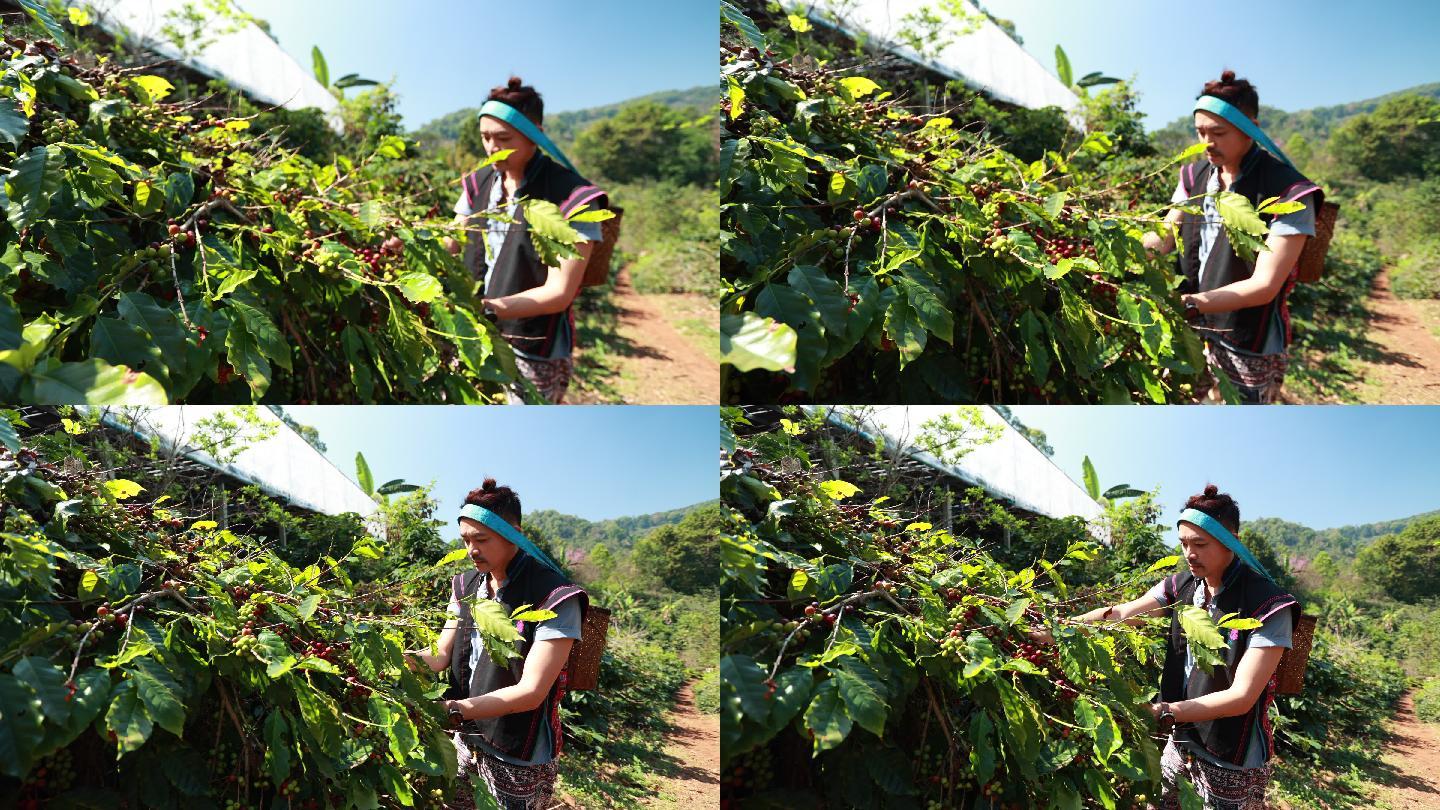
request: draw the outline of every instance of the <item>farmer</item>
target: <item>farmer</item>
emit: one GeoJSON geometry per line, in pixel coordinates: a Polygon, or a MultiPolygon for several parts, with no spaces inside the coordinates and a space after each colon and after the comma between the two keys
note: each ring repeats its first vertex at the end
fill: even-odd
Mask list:
{"type": "Polygon", "coordinates": [[[459,516],[461,538],[476,569],[453,578],[449,611],[453,618],[446,624],[436,644],[438,655],[411,649],[412,665],[422,663],[437,673],[448,668],[463,697],[441,701],[457,732],[454,737],[462,776],[482,779],[502,810],[536,810],[550,806],[562,738],[558,707],[567,687],[565,667],[572,645],[581,637],[583,614],[588,608],[588,594],[569,581],[550,558],[520,533],[521,505],[516,493],[488,478],[466,497],[459,516]],[[507,615],[524,605],[555,612],[555,618],[515,624],[524,636],[517,649],[522,655],[499,667],[486,652],[471,615],[468,600],[476,595],[501,602],[507,615]]]}
{"type": "MultiPolygon", "coordinates": [[[[1136,625],[1138,617],[1169,612],[1171,620],[1158,701],[1149,708],[1167,739],[1162,759],[1162,809],[1179,809],[1178,779],[1189,779],[1209,810],[1263,810],[1271,771],[1272,736],[1267,711],[1276,693],[1273,678],[1284,649],[1291,646],[1292,630],[1300,609],[1296,598],[1282,590],[1238,537],[1240,520],[1237,502],[1212,484],[1188,500],[1176,526],[1189,571],[1165,578],[1137,600],[1096,610],[1075,618],[1082,622],[1125,621],[1136,625]],[[1204,607],[1216,621],[1229,612],[1262,622],[1257,629],[1227,631],[1227,648],[1219,652],[1225,663],[1207,674],[1190,656],[1175,605],[1204,607]]],[[[1038,641],[1051,641],[1047,633],[1039,633],[1038,641]]]]}
{"type": "Polygon", "coordinates": [[[1307,238],[1314,235],[1316,217],[1324,192],[1303,176],[1258,126],[1259,103],[1256,88],[1227,69],[1219,79],[1206,84],[1194,107],[1194,124],[1199,138],[1206,146],[1206,160],[1184,166],[1171,202],[1202,206],[1203,216],[1172,209],[1165,219],[1165,235],[1145,234],[1144,243],[1148,249],[1168,253],[1176,248],[1175,229],[1178,225],[1183,248],[1178,258],[1183,306],[1187,317],[1204,337],[1212,383],[1197,394],[1197,399],[1215,390],[1213,375],[1222,373],[1234,385],[1245,404],[1275,403],[1283,385],[1291,336],[1287,298],[1295,283],[1297,263],[1307,238]],[[1269,225],[1266,247],[1253,262],[1242,260],[1231,247],[1213,196],[1228,189],[1245,197],[1255,206],[1270,198],[1303,202],[1303,209],[1281,215],[1260,215],[1269,225]]]}
{"type": "MultiPolygon", "coordinates": [[[[457,221],[470,226],[464,260],[474,279],[482,284],[485,314],[493,319],[514,351],[520,373],[551,403],[561,403],[573,371],[574,325],[571,307],[583,279],[585,265],[602,235],[599,223],[570,223],[585,240],[575,246],[580,257],[560,260],[558,268],[544,266],[531,240],[519,199],[527,198],[555,203],[566,216],[588,204],[590,211],[608,204],[605,193],[577,174],[566,158],[542,131],[543,103],[540,94],[513,76],[505,87],[494,88],[479,113],[480,132],[488,155],[504,150],[514,150],[507,157],[462,178],[462,191],[454,209],[457,221]],[[514,220],[513,224],[484,216],[485,212],[499,212],[514,220]]],[[[514,405],[523,402],[523,386],[514,386],[509,399],[514,405]]],[[[460,243],[448,238],[446,244],[451,253],[459,253],[460,243]]]]}

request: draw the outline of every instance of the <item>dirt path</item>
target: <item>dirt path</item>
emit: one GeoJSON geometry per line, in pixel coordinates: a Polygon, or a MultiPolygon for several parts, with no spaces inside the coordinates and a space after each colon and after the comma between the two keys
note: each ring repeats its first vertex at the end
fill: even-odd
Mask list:
{"type": "Polygon", "coordinates": [[[1360,393],[1364,401],[1387,404],[1440,404],[1440,338],[1430,332],[1410,302],[1396,298],[1390,291],[1388,270],[1378,276],[1369,301],[1371,316],[1368,338],[1378,344],[1381,350],[1377,359],[1363,362],[1364,386],[1360,393]]]}
{"type": "Polygon", "coordinates": [[[719,402],[719,363],[715,356],[707,354],[701,347],[712,341],[718,353],[718,311],[713,302],[700,295],[641,295],[631,286],[628,271],[620,270],[613,294],[613,304],[618,309],[614,338],[597,347],[582,346],[579,352],[598,351],[611,355],[619,370],[607,383],[615,393],[607,397],[595,391],[578,391],[574,399],[578,404],[619,400],[624,404],[714,404],[719,402]]]}
{"type": "Polygon", "coordinates": [[[1401,698],[1399,709],[1390,726],[1391,737],[1384,758],[1385,763],[1397,771],[1394,780],[1385,786],[1380,793],[1380,806],[1395,810],[1417,810],[1440,807],[1440,727],[1420,722],[1415,715],[1411,692],[1401,698]]]}
{"type": "Polygon", "coordinates": [[[700,713],[695,706],[692,684],[686,684],[679,692],[675,707],[666,719],[672,729],[659,772],[662,776],[654,797],[645,806],[649,808],[672,810],[699,810],[719,807],[720,727],[719,716],[700,713]]]}

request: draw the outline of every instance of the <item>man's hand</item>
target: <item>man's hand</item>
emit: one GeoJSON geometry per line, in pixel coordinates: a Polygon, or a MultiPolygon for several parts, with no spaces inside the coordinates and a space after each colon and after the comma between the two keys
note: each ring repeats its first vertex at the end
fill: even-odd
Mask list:
{"type": "Polygon", "coordinates": [[[1036,644],[1050,646],[1055,644],[1053,636],[1048,630],[1042,629],[1029,631],[1028,636],[1031,641],[1036,644]]]}
{"type": "Polygon", "coordinates": [[[453,238],[448,236],[444,238],[443,243],[446,250],[452,255],[458,255],[461,251],[461,246],[459,242],[453,238]]]}
{"type": "Polygon", "coordinates": [[[1181,301],[1184,312],[1184,316],[1186,320],[1192,322],[1197,320],[1201,317],[1201,312],[1199,308],[1199,302],[1194,294],[1185,294],[1181,296],[1181,301]]]}
{"type": "Polygon", "coordinates": [[[464,718],[458,701],[448,700],[441,700],[440,702],[442,709],[446,714],[447,718],[448,727],[453,729],[462,726],[464,722],[464,718]]]}

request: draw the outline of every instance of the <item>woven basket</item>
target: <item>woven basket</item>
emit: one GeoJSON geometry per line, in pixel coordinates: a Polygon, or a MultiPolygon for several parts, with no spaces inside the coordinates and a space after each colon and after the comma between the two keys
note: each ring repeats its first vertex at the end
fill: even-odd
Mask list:
{"type": "Polygon", "coordinates": [[[1312,283],[1318,281],[1323,275],[1325,258],[1333,235],[1340,207],[1337,203],[1323,201],[1317,213],[1314,236],[1307,240],[1298,262],[1297,280],[1302,283],[1312,283]]]}
{"type": "Polygon", "coordinates": [[[1278,694],[1298,694],[1302,691],[1304,676],[1313,639],[1317,617],[1312,615],[1301,615],[1292,635],[1292,647],[1284,651],[1276,672],[1278,694]]]}
{"type": "Polygon", "coordinates": [[[597,686],[602,654],[605,647],[609,621],[611,614],[609,610],[592,605],[587,610],[583,621],[581,639],[572,647],[567,664],[568,676],[568,688],[573,691],[593,690],[597,686]]]}
{"type": "Polygon", "coordinates": [[[593,251],[585,268],[582,286],[599,286],[605,284],[609,278],[611,261],[616,243],[620,234],[623,209],[619,207],[612,207],[608,210],[614,211],[615,216],[601,222],[602,234],[602,241],[593,251]]]}

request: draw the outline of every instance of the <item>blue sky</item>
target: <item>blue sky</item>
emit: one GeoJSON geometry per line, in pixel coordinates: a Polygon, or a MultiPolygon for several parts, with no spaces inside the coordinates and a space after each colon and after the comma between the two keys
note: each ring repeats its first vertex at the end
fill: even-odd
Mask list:
{"type": "Polygon", "coordinates": [[[718,4],[690,0],[625,0],[621,2],[583,2],[579,0],[538,0],[502,3],[471,0],[419,0],[407,4],[326,0],[236,0],[245,12],[268,21],[282,48],[309,71],[312,46],[318,45],[326,57],[331,79],[353,72],[378,81],[393,81],[406,127],[412,129],[456,109],[480,106],[491,87],[502,85],[513,72],[541,91],[548,113],[598,106],[657,91],[713,84],[718,80],[718,4]]]}
{"type": "Polygon", "coordinates": [[[1055,450],[1054,460],[1075,482],[1082,482],[1082,459],[1087,453],[1095,465],[1102,489],[1123,482],[1144,490],[1160,486],[1159,502],[1165,509],[1162,523],[1172,526],[1185,500],[1212,482],[1237,499],[1244,519],[1274,516],[1319,529],[1406,517],[1440,507],[1440,407],[1410,406],[1155,407],[1135,406],[1013,406],[1012,411],[1026,424],[1044,431],[1055,450]]]}
{"type": "Polygon", "coordinates": [[[1163,0],[981,0],[991,14],[1014,21],[1025,48],[1053,73],[1055,44],[1063,45],[1077,77],[1097,70],[1119,78],[1136,77],[1148,128],[1157,128],[1189,113],[1202,85],[1228,67],[1255,84],[1263,104],[1289,111],[1356,101],[1440,79],[1440,61],[1433,45],[1440,35],[1440,4],[1416,0],[1357,3],[1352,0],[1314,0],[1304,3],[1185,3],[1163,0]]]}
{"type": "Polygon", "coordinates": [[[592,520],[663,511],[718,498],[718,408],[702,406],[588,406],[571,408],[426,406],[288,406],[284,410],[297,421],[317,428],[333,463],[354,480],[356,453],[362,451],[377,483],[400,477],[417,484],[435,483],[434,493],[447,523],[442,532],[448,539],[459,536],[449,515],[487,475],[517,491],[525,511],[551,509],[592,520]]]}

